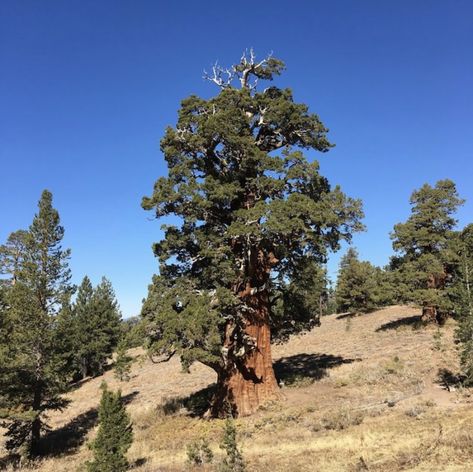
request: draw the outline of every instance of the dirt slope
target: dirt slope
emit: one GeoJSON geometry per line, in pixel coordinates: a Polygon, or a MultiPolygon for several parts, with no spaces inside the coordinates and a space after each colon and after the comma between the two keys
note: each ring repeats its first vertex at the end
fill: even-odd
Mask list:
{"type": "MultiPolygon", "coordinates": [[[[273,357],[285,400],[269,405],[256,415],[237,421],[243,452],[250,471],[390,471],[397,470],[462,471],[473,470],[473,414],[470,403],[470,390],[456,387],[451,375],[458,372],[457,356],[453,340],[454,322],[450,321],[443,329],[418,327],[419,310],[406,307],[392,307],[362,316],[333,315],[322,318],[322,326],[306,334],[293,337],[286,345],[274,346],[273,357]]],[[[154,365],[148,360],[135,363],[130,382],[118,383],[109,371],[102,377],[86,381],[68,395],[71,405],[61,414],[51,413],[50,424],[53,430],[44,442],[50,453],[41,463],[39,470],[59,472],[78,470],[91,457],[85,443],[94,435],[101,382],[105,379],[112,388],[121,387],[134,422],[135,440],[128,457],[138,472],[193,470],[186,462],[186,445],[200,437],[208,438],[218,463],[221,452],[218,446],[223,422],[202,420],[193,415],[200,407],[201,394],[193,395],[191,404],[181,399],[201,391],[215,380],[213,372],[201,365],[194,365],[189,374],[183,373],[176,358],[167,363],[154,365]]],[[[210,467],[197,470],[215,470],[210,467]]]]}

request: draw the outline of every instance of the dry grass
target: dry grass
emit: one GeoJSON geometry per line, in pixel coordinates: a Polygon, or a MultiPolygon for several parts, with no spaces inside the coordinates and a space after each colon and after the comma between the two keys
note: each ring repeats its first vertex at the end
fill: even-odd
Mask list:
{"type": "MultiPolygon", "coordinates": [[[[350,329],[346,329],[346,318],[335,315],[322,318],[322,326],[307,334],[294,337],[285,345],[273,348],[277,373],[285,384],[283,402],[268,405],[252,417],[237,420],[241,446],[250,472],[315,471],[473,471],[473,413],[469,389],[453,389],[449,392],[438,384],[438,373],[443,368],[455,373],[458,368],[453,336],[454,322],[450,321],[439,336],[437,328],[418,326],[418,310],[406,307],[390,308],[350,319],[350,329]]],[[[200,410],[206,391],[187,400],[188,396],[204,389],[215,380],[213,373],[202,366],[194,366],[189,374],[182,373],[177,361],[156,365],[149,362],[134,365],[130,382],[120,384],[134,423],[135,440],[128,456],[137,472],[179,472],[193,470],[187,463],[186,447],[190,443],[206,437],[215,455],[214,463],[219,461],[221,452],[218,446],[223,426],[221,421],[206,421],[188,412],[200,410]]],[[[91,455],[85,444],[94,435],[95,423],[94,413],[99,401],[99,387],[103,377],[86,382],[70,394],[71,406],[61,415],[51,415],[51,426],[73,434],[78,424],[83,426],[72,447],[53,456],[46,457],[38,466],[38,470],[52,472],[80,470],[91,455]]],[[[109,371],[104,377],[113,389],[120,385],[109,371]]],[[[201,471],[215,470],[212,465],[195,468],[201,471]]]]}

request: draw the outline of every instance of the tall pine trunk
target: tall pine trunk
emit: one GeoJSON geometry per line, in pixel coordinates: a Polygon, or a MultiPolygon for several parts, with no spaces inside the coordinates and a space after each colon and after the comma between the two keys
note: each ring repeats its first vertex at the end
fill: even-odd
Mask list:
{"type": "MultiPolygon", "coordinates": [[[[214,417],[224,417],[230,415],[236,417],[252,415],[263,403],[279,398],[280,394],[273,368],[271,352],[271,336],[269,320],[269,302],[267,292],[261,291],[246,297],[246,304],[252,308],[254,312],[251,317],[247,317],[244,333],[253,339],[255,343],[254,348],[247,353],[234,353],[228,357],[227,365],[218,372],[217,390],[208,414],[214,417]]],[[[224,346],[230,352],[236,348],[231,335],[233,331],[229,325],[224,346]]]]}
{"type": "Polygon", "coordinates": [[[31,425],[30,455],[34,457],[39,454],[39,445],[41,430],[42,423],[39,415],[41,406],[42,398],[42,392],[41,387],[38,383],[35,387],[33,400],[32,407],[33,411],[37,414],[31,425]]]}

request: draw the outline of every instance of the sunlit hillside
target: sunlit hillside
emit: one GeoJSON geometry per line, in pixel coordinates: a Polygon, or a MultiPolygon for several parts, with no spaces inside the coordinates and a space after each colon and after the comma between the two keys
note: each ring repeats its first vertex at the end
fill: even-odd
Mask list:
{"type": "MultiPolygon", "coordinates": [[[[274,347],[275,366],[284,397],[280,402],[268,405],[254,416],[236,420],[241,448],[249,471],[392,471],[396,470],[437,471],[465,471],[473,469],[473,415],[470,391],[456,386],[457,357],[453,339],[454,321],[449,321],[444,329],[419,326],[419,311],[409,307],[395,306],[361,316],[333,315],[323,317],[321,326],[304,335],[293,337],[287,344],[274,347]]],[[[40,463],[40,470],[50,472],[79,470],[91,456],[86,444],[95,434],[101,381],[106,380],[112,388],[121,388],[133,421],[135,439],[128,455],[135,471],[188,471],[186,448],[194,439],[207,438],[214,453],[213,463],[194,470],[214,470],[222,454],[219,447],[223,421],[200,419],[214,378],[213,373],[201,365],[192,366],[190,374],[182,372],[178,359],[155,365],[145,358],[140,350],[134,350],[133,355],[142,357],[134,365],[130,382],[118,383],[110,370],[102,377],[86,380],[68,395],[70,406],[61,414],[51,414],[50,423],[52,430],[42,445],[50,452],[40,463]]]]}

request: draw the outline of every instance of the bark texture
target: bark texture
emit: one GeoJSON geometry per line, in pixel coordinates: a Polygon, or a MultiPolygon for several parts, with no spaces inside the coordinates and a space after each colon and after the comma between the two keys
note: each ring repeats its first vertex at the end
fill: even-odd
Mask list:
{"type": "MultiPolygon", "coordinates": [[[[422,321],[426,323],[436,323],[443,326],[448,318],[449,314],[443,310],[439,309],[439,307],[431,305],[425,305],[422,309],[422,321]]],[[[427,288],[432,289],[441,289],[445,288],[446,281],[448,276],[446,272],[442,274],[438,275],[431,275],[427,283],[427,288]]]]}
{"type": "Polygon", "coordinates": [[[254,309],[253,316],[248,317],[243,336],[253,340],[255,345],[250,349],[243,346],[235,336],[235,329],[230,323],[227,327],[224,348],[227,353],[227,363],[218,374],[217,391],[209,412],[212,417],[224,417],[230,415],[234,417],[247,416],[252,414],[265,402],[276,399],[280,397],[279,387],[274,373],[271,352],[271,337],[267,294],[266,291],[247,296],[247,304],[254,309]]]}

